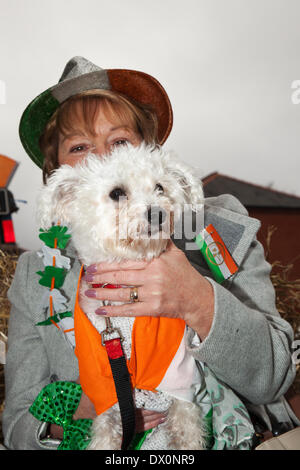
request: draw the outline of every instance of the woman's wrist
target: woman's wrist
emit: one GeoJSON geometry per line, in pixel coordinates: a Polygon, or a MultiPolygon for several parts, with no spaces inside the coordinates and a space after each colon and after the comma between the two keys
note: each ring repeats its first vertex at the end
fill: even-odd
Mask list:
{"type": "Polygon", "coordinates": [[[195,295],[193,299],[193,303],[194,307],[192,311],[185,313],[184,318],[186,324],[196,332],[202,341],[207,337],[210,331],[213,322],[214,314],[214,305],[215,301],[214,296],[214,290],[212,284],[206,279],[201,276],[202,280],[201,281],[202,285],[195,286],[195,295]]]}
{"type": "Polygon", "coordinates": [[[63,440],[63,427],[60,426],[53,423],[51,423],[48,428],[47,436],[46,436],[47,438],[63,440]]]}

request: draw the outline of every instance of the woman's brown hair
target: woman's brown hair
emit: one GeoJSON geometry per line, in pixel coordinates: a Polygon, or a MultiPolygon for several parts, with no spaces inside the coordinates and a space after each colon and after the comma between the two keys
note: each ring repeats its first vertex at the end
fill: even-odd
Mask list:
{"type": "Polygon", "coordinates": [[[43,133],[40,138],[39,143],[41,150],[44,154],[43,175],[44,185],[51,172],[59,167],[58,154],[59,134],[66,135],[71,132],[78,130],[78,123],[83,124],[87,133],[95,135],[95,119],[100,105],[108,118],[115,117],[121,122],[131,126],[134,131],[138,133],[147,144],[158,144],[157,116],[150,106],[137,103],[118,93],[110,91],[94,89],[95,90],[89,90],[73,96],[62,103],[49,120],[43,133]]]}

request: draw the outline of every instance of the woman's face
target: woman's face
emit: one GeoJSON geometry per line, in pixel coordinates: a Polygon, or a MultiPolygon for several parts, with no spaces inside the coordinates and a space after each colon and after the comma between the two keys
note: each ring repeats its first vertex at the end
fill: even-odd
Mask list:
{"type": "Polygon", "coordinates": [[[71,166],[75,166],[79,162],[85,158],[88,152],[92,152],[100,156],[109,153],[117,146],[129,143],[134,146],[138,146],[142,140],[141,136],[129,126],[123,124],[118,121],[113,122],[114,119],[109,120],[101,109],[100,107],[95,122],[95,135],[88,134],[83,127],[74,134],[70,134],[66,136],[59,134],[58,159],[59,165],[67,164],[71,166]]]}

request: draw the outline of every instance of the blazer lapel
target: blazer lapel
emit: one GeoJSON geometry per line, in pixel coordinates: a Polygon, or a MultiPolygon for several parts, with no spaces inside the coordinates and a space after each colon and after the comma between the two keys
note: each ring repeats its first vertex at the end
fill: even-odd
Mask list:
{"type": "Polygon", "coordinates": [[[223,240],[228,250],[239,267],[242,262],[260,226],[260,222],[256,219],[252,218],[245,214],[239,212],[235,212],[229,208],[223,207],[218,204],[217,198],[206,198],[204,206],[204,213],[197,213],[190,211],[186,211],[180,222],[181,224],[181,233],[175,233],[171,238],[176,246],[184,251],[191,264],[203,275],[213,278],[212,274],[208,267],[206,262],[199,249],[193,239],[201,230],[211,224],[213,225],[223,240]]]}

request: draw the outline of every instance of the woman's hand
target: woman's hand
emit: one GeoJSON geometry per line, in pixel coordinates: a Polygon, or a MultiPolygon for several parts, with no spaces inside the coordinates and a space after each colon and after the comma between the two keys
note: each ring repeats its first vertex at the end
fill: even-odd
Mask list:
{"type": "Polygon", "coordinates": [[[150,261],[126,261],[118,263],[111,263],[105,262],[88,267],[84,280],[89,283],[104,283],[119,284],[131,286],[138,286],[138,302],[130,303],[130,288],[120,288],[113,289],[105,288],[90,288],[86,293],[87,297],[92,297],[102,300],[128,302],[123,305],[114,306],[110,305],[97,310],[96,313],[109,316],[125,316],[129,317],[146,316],[159,316],[183,319],[187,325],[194,329],[202,340],[208,335],[213,320],[214,304],[213,286],[190,264],[183,251],[177,248],[174,243],[170,240],[166,251],[157,258],[150,261]]]}
{"type": "MultiPolygon", "coordinates": [[[[82,419],[93,419],[97,416],[95,408],[93,404],[86,394],[82,391],[81,399],[77,408],[73,416],[73,420],[82,419]]],[[[63,440],[63,428],[53,423],[50,426],[50,436],[55,439],[63,440]]],[[[80,384],[80,377],[76,381],[77,384],[80,384]]]]}
{"type": "MultiPolygon", "coordinates": [[[[136,431],[137,433],[145,431],[152,428],[165,421],[166,417],[165,413],[159,413],[154,411],[150,411],[142,409],[137,409],[135,414],[136,426],[136,431]]],[[[95,419],[97,415],[93,404],[87,396],[82,392],[81,400],[77,409],[73,417],[74,420],[83,418],[95,419]]]]}
{"type": "MultiPolygon", "coordinates": [[[[164,422],[166,419],[166,414],[148,410],[142,409],[136,409],[135,415],[136,429],[136,434],[153,428],[164,422]]],[[[97,415],[93,404],[84,392],[82,392],[82,396],[77,409],[73,416],[73,420],[80,419],[95,419],[97,415]]],[[[55,424],[50,424],[50,434],[51,438],[63,440],[63,428],[55,424]]],[[[78,378],[76,383],[80,384],[80,378],[78,378]]]]}
{"type": "MultiPolygon", "coordinates": [[[[136,431],[137,433],[145,431],[152,428],[165,421],[166,417],[166,414],[142,409],[137,409],[135,417],[136,425],[136,431]]],[[[77,409],[73,417],[74,420],[87,418],[91,419],[95,419],[97,415],[95,408],[93,404],[86,394],[82,390],[82,395],[77,409]]],[[[80,384],[80,379],[78,376],[76,383],[80,384]]]]}
{"type": "Polygon", "coordinates": [[[80,419],[94,419],[98,416],[97,415],[94,405],[85,393],[82,390],[82,393],[80,401],[76,411],[75,412],[73,416],[74,421],[75,420],[80,419]]]}
{"type": "MultiPolygon", "coordinates": [[[[148,410],[141,409],[137,409],[135,414],[136,428],[136,433],[140,433],[148,430],[153,428],[166,421],[166,414],[148,410]]],[[[52,438],[63,440],[63,428],[55,424],[50,424],[50,434],[52,438]]],[[[88,416],[83,415],[82,418],[87,418],[88,416]]],[[[79,420],[79,414],[77,418],[79,420]]]]}
{"type": "Polygon", "coordinates": [[[135,419],[136,429],[136,433],[139,433],[154,428],[165,421],[167,419],[167,415],[165,413],[161,413],[153,411],[142,409],[136,409],[135,419]]]}

